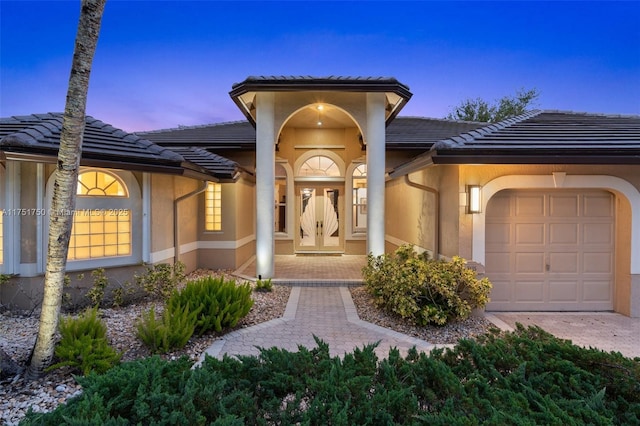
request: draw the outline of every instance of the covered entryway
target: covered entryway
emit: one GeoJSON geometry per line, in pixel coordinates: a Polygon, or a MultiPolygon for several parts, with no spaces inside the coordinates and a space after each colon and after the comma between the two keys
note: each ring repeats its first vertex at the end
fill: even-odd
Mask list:
{"type": "Polygon", "coordinates": [[[494,285],[487,310],[518,310],[551,311],[568,310],[581,311],[612,310],[615,254],[614,197],[610,192],[601,190],[502,190],[489,200],[486,211],[486,273],[494,285]]]}
{"type": "Polygon", "coordinates": [[[316,184],[303,184],[297,186],[297,208],[296,212],[297,220],[296,251],[303,253],[307,252],[328,253],[334,252],[339,253],[343,251],[344,243],[342,218],[344,209],[343,186],[316,184]]]}

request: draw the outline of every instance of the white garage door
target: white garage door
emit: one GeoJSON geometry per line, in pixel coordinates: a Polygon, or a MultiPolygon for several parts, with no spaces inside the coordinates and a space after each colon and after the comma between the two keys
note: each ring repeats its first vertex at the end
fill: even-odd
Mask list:
{"type": "Polygon", "coordinates": [[[497,194],[489,200],[486,213],[486,273],[494,285],[487,310],[577,311],[612,310],[614,255],[614,206],[612,193],[604,191],[543,191],[505,190],[497,194]]]}

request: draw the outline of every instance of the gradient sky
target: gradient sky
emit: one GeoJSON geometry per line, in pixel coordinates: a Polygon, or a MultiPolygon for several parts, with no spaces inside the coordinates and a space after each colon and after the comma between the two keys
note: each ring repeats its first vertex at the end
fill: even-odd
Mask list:
{"type": "MultiPolygon", "coordinates": [[[[541,95],[535,107],[598,113],[640,114],[640,1],[617,2],[435,2],[391,2],[373,1],[339,2],[158,1],[154,2],[109,0],[106,7],[91,78],[87,114],[128,131],[147,130],[239,120],[245,118],[227,95],[233,84],[253,75],[372,76],[394,77],[411,88],[413,97],[400,115],[442,118],[464,99],[480,97],[490,102],[523,89],[537,88],[541,95]]],[[[63,111],[79,10],[79,1],[0,1],[0,116],[63,111]]]]}

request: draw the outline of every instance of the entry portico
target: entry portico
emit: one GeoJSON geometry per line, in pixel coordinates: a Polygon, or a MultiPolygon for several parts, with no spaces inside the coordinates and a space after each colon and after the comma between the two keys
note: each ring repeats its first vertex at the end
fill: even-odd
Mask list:
{"type": "MultiPolygon", "coordinates": [[[[297,156],[316,150],[342,150],[346,153],[354,153],[354,146],[365,152],[367,197],[362,200],[367,204],[360,207],[363,212],[366,207],[366,253],[381,255],[385,250],[385,132],[386,124],[395,117],[411,97],[408,87],[391,78],[364,78],[332,77],[314,78],[250,77],[234,86],[229,94],[256,129],[256,275],[266,278],[273,278],[275,249],[274,226],[279,198],[276,194],[276,155],[285,127],[323,130],[325,121],[334,129],[354,128],[356,133],[350,138],[343,138],[346,146],[330,143],[318,136],[309,136],[309,132],[298,132],[319,143],[312,143],[292,137],[287,139],[288,149],[298,150],[297,156]]],[[[321,210],[325,205],[324,215],[331,211],[336,220],[329,232],[323,216],[315,222],[317,235],[327,234],[336,235],[339,248],[344,226],[336,219],[344,216],[344,201],[339,197],[346,189],[329,189],[331,195],[318,188],[321,210]]],[[[305,207],[315,206],[317,201],[306,196],[294,195],[301,207],[296,211],[300,217],[309,212],[305,207]]],[[[290,236],[309,233],[301,223],[301,219],[295,219],[295,231],[288,229],[290,236]]],[[[330,182],[331,176],[307,176],[306,182],[330,182]]],[[[355,157],[344,153],[344,162],[351,162],[355,157]]],[[[319,161],[329,157],[318,155],[319,161]]],[[[286,194],[295,194],[291,187],[286,194]]],[[[315,216],[306,221],[313,224],[315,216]]],[[[310,191],[316,188],[304,188],[303,191],[310,191]]],[[[291,205],[286,211],[294,211],[291,205]]]]}

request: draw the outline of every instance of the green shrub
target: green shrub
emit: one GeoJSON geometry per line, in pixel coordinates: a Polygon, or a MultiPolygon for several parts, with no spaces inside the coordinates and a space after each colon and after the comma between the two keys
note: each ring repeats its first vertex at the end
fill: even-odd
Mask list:
{"type": "Polygon", "coordinates": [[[60,361],[49,367],[48,370],[69,366],[85,375],[93,371],[102,373],[108,370],[118,363],[121,357],[108,343],[106,336],[106,326],[103,321],[99,319],[97,314],[98,310],[94,308],[88,309],[77,318],[62,318],[59,325],[59,330],[61,338],[55,349],[55,356],[60,361]]]}
{"type": "Polygon", "coordinates": [[[425,255],[417,255],[411,246],[406,245],[397,249],[393,255],[384,255],[376,257],[369,255],[367,264],[363,269],[364,283],[378,306],[392,313],[421,325],[432,324],[443,325],[452,320],[467,318],[473,309],[485,306],[488,301],[491,284],[487,278],[478,279],[475,272],[465,266],[465,260],[456,256],[450,261],[440,261],[428,259],[425,255]]]}
{"type": "Polygon", "coordinates": [[[141,275],[135,275],[135,282],[137,286],[145,290],[146,293],[158,299],[165,300],[169,298],[173,292],[177,289],[179,284],[185,279],[185,266],[183,262],[178,262],[172,265],[170,264],[158,264],[151,266],[146,266],[146,271],[141,275]]]}
{"type": "Polygon", "coordinates": [[[452,350],[435,350],[430,353],[418,353],[414,348],[403,358],[397,349],[390,350],[388,358],[379,361],[372,345],[332,358],[327,345],[318,339],[315,349],[300,347],[295,353],[275,348],[262,349],[259,356],[225,357],[221,360],[207,357],[200,368],[191,369],[191,363],[184,358],[171,362],[154,357],[118,366],[101,375],[92,375],[78,379],[83,388],[82,394],[47,414],[29,412],[24,421],[25,425],[94,424],[226,424],[243,425],[300,424],[451,425],[554,424],[579,425],[640,424],[640,363],[618,354],[578,347],[552,336],[537,328],[524,329],[520,325],[514,333],[486,335],[476,340],[463,340],[452,350]]]}
{"type": "Polygon", "coordinates": [[[171,307],[167,306],[164,310],[161,317],[156,317],[155,307],[150,308],[148,312],[143,314],[136,324],[137,336],[153,353],[165,353],[175,349],[180,349],[184,347],[194,333],[198,311],[190,311],[189,306],[175,306],[171,307]]]}
{"type": "Polygon", "coordinates": [[[270,292],[273,290],[273,286],[271,278],[265,280],[259,279],[257,280],[255,286],[255,291],[266,292],[270,292]]]}
{"type": "Polygon", "coordinates": [[[99,268],[92,271],[91,275],[93,278],[93,284],[91,289],[87,292],[85,296],[91,301],[92,306],[99,307],[102,303],[104,298],[105,290],[109,283],[106,273],[104,268],[99,268]]]}
{"type": "Polygon", "coordinates": [[[167,308],[177,312],[185,307],[192,312],[198,311],[196,322],[196,333],[200,335],[211,331],[220,332],[224,329],[235,327],[240,319],[247,315],[253,304],[251,297],[251,288],[249,284],[237,285],[235,280],[226,280],[222,277],[215,278],[210,276],[186,284],[185,288],[178,292],[174,292],[167,304],[167,308]]]}

